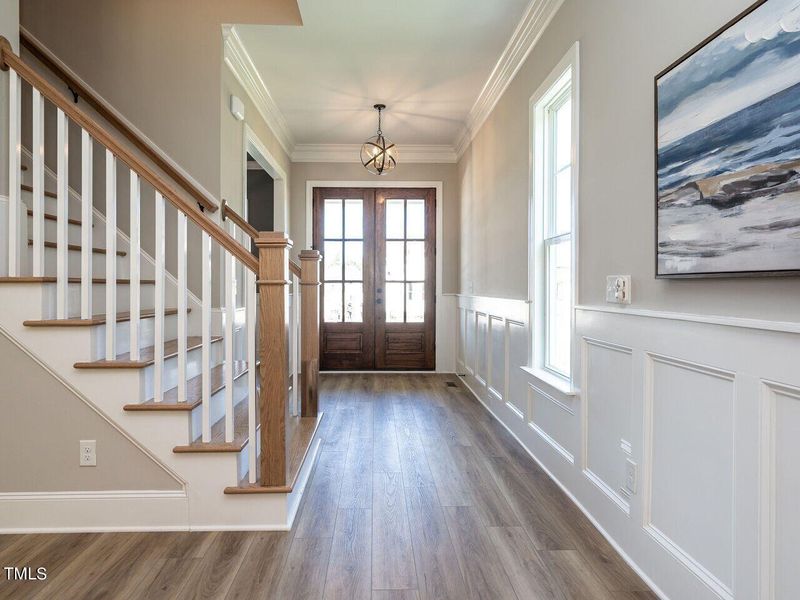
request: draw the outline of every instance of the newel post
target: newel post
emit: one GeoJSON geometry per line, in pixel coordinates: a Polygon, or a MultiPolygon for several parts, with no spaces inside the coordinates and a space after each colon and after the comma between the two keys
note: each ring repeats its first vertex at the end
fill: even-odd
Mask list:
{"type": "Polygon", "coordinates": [[[258,373],[260,386],[259,405],[261,433],[261,453],[260,457],[261,485],[265,487],[286,486],[286,416],[288,391],[286,376],[288,369],[287,309],[288,299],[288,257],[292,242],[283,232],[260,232],[255,242],[259,252],[258,293],[258,354],[260,363],[258,373]]]}
{"type": "Polygon", "coordinates": [[[322,255],[316,250],[304,250],[299,253],[301,269],[300,283],[301,287],[301,411],[302,417],[316,417],[318,413],[318,385],[319,363],[319,310],[320,280],[319,267],[322,255]]]}

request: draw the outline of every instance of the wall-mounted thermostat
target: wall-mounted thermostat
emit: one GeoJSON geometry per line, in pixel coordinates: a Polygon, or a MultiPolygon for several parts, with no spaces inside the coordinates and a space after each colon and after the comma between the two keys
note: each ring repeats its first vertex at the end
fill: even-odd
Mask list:
{"type": "Polygon", "coordinates": [[[611,303],[626,304],[631,304],[631,275],[613,275],[607,277],[606,301],[611,303]]]}
{"type": "Polygon", "coordinates": [[[241,99],[235,95],[231,95],[230,100],[230,109],[233,116],[238,120],[243,121],[245,117],[245,108],[243,103],[241,99]]]}

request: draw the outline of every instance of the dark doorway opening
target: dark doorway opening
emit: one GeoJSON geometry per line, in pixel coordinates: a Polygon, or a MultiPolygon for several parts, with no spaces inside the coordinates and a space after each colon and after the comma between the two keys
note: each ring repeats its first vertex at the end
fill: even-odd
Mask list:
{"type": "MultiPolygon", "coordinates": [[[[274,231],[274,180],[248,152],[247,157],[247,220],[257,231],[274,231]]],[[[254,247],[253,253],[257,255],[257,251],[254,247]]]]}

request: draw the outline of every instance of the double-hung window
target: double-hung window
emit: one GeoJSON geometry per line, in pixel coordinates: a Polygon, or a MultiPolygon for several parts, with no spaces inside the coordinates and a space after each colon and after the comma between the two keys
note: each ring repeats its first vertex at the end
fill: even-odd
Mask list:
{"type": "Polygon", "coordinates": [[[572,348],[575,283],[575,234],[577,183],[577,43],[531,99],[532,143],[531,253],[531,298],[532,302],[533,368],[568,381],[572,380],[572,348]]]}

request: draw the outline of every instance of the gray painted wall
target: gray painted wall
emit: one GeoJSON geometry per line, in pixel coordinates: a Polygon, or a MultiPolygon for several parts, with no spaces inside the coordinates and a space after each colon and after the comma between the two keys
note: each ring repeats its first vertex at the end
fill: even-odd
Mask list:
{"type": "Polygon", "coordinates": [[[4,335],[0,333],[0,379],[4,384],[0,398],[3,414],[0,424],[0,439],[3,443],[0,455],[0,492],[34,492],[124,490],[179,490],[182,484],[98,413],[4,335]],[[97,467],[79,467],[79,440],[96,440],[97,467]]]}
{"type": "Polygon", "coordinates": [[[751,0],[678,0],[654,2],[633,2],[621,0],[566,0],[457,166],[461,188],[460,276],[462,293],[526,299],[528,275],[527,246],[529,98],[576,40],[580,41],[580,143],[579,304],[604,304],[605,276],[612,274],[633,275],[633,305],[638,308],[788,320],[800,320],[800,278],[772,279],[668,281],[654,279],[653,108],[653,76],[751,4],[751,0]]]}

